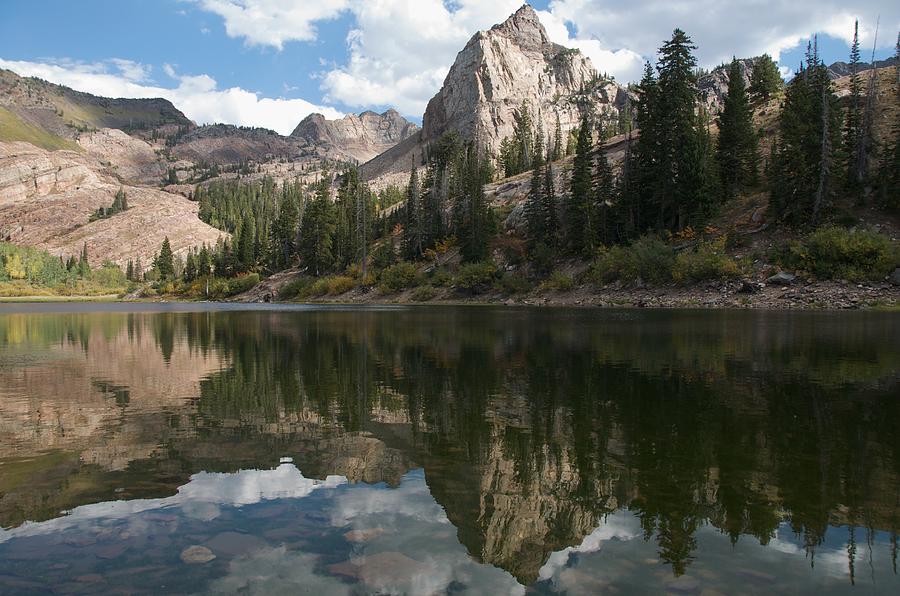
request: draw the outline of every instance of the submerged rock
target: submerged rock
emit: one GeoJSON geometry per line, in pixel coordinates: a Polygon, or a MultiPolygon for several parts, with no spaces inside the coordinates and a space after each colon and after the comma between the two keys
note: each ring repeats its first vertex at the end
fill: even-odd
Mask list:
{"type": "Polygon", "coordinates": [[[194,545],[184,549],[180,555],[182,561],[187,564],[203,564],[215,559],[216,555],[207,547],[199,545],[194,545]]]}

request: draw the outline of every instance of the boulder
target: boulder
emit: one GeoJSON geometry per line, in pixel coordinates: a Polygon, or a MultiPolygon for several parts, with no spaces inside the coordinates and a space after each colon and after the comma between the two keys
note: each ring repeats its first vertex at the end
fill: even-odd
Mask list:
{"type": "Polygon", "coordinates": [[[771,277],[767,278],[766,283],[773,285],[786,286],[794,284],[798,278],[793,274],[781,271],[771,277]]]}

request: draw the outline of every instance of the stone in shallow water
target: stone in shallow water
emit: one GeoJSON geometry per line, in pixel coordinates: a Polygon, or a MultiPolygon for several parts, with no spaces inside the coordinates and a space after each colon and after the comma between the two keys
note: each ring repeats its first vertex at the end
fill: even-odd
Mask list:
{"type": "Polygon", "coordinates": [[[216,558],[216,555],[208,548],[201,545],[193,545],[186,548],[181,552],[180,557],[183,562],[187,564],[201,564],[209,562],[216,558]]]}
{"type": "Polygon", "coordinates": [[[345,539],[350,542],[366,542],[379,536],[386,531],[382,528],[378,527],[376,528],[358,529],[349,531],[344,534],[345,539]]]}
{"type": "Polygon", "coordinates": [[[230,556],[238,556],[262,548],[267,545],[263,540],[253,535],[230,531],[226,531],[218,534],[205,544],[214,552],[219,555],[230,556]]]}
{"type": "Polygon", "coordinates": [[[182,511],[187,517],[203,521],[210,521],[217,518],[221,515],[221,511],[217,504],[207,502],[189,502],[182,506],[182,511]]]}
{"type": "Polygon", "coordinates": [[[327,568],[333,574],[358,579],[371,586],[395,586],[402,583],[407,583],[412,577],[429,572],[430,567],[398,552],[384,552],[358,558],[331,565],[327,568]]]}
{"type": "Polygon", "coordinates": [[[113,559],[119,557],[129,548],[123,544],[112,544],[100,547],[94,550],[95,556],[102,559],[113,559]]]}
{"type": "Polygon", "coordinates": [[[700,585],[698,581],[689,577],[683,576],[666,583],[666,589],[669,593],[682,594],[698,594],[700,591],[700,585]]]}

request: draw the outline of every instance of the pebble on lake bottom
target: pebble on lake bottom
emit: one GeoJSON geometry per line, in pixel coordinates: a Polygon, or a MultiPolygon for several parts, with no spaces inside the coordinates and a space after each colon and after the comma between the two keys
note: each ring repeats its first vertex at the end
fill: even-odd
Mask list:
{"type": "Polygon", "coordinates": [[[209,548],[199,545],[194,545],[184,549],[180,555],[182,561],[187,564],[203,564],[213,560],[217,557],[209,548]]]}

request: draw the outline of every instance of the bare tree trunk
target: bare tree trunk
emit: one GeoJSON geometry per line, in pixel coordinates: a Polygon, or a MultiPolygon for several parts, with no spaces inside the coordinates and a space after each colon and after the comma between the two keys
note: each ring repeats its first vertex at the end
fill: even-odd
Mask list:
{"type": "Polygon", "coordinates": [[[872,125],[874,117],[875,95],[877,72],[875,49],[877,42],[878,24],[876,24],[875,39],[873,43],[873,48],[870,73],[866,97],[866,101],[856,149],[855,162],[856,178],[860,183],[864,183],[868,177],[869,154],[873,146],[872,125]]]}

